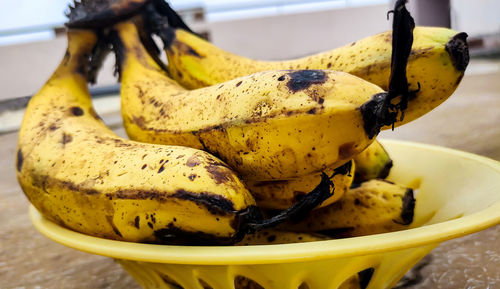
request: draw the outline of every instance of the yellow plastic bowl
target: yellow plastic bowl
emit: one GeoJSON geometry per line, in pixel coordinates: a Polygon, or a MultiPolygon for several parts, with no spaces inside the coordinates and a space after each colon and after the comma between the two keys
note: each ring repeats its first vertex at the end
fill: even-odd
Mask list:
{"type": "Polygon", "coordinates": [[[344,239],[292,244],[237,247],[226,246],[220,247],[170,246],[122,242],[92,237],[63,228],[42,217],[34,207],[30,207],[30,217],[36,228],[47,237],[66,246],[86,252],[115,258],[137,281],[144,288],[156,288],[217,289],[234,289],[234,280],[238,275],[250,278],[266,289],[296,289],[305,282],[309,288],[325,288],[336,289],[348,278],[367,268],[375,268],[368,289],[390,288],[417,262],[441,242],[485,229],[500,223],[500,162],[472,154],[440,147],[399,141],[383,141],[394,162],[394,167],[388,179],[417,188],[414,228],[403,231],[344,239]]]}

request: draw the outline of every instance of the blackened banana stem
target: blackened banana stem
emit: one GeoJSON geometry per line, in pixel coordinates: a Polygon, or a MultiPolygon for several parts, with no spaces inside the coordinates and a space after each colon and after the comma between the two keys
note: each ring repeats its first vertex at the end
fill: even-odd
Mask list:
{"type": "Polygon", "coordinates": [[[386,102],[390,108],[393,99],[400,96],[401,98],[398,104],[396,104],[396,109],[399,109],[403,114],[405,109],[406,110],[410,93],[408,86],[408,82],[406,74],[406,69],[413,42],[413,31],[415,27],[415,22],[405,6],[406,0],[397,0],[393,12],[393,31],[392,44],[391,67],[391,72],[389,84],[388,95],[386,102]]]}
{"type": "Polygon", "coordinates": [[[363,116],[365,130],[371,139],[378,134],[383,126],[390,125],[394,128],[394,124],[397,120],[399,112],[401,112],[401,121],[403,120],[404,112],[407,107],[409,98],[413,92],[409,91],[406,73],[406,69],[413,41],[413,31],[415,24],[413,19],[405,6],[406,0],[397,0],[394,10],[390,11],[393,15],[392,49],[391,62],[391,71],[388,92],[374,95],[372,99],[361,106],[360,109],[363,116]],[[400,98],[398,103],[394,104],[393,99],[400,98]]]}

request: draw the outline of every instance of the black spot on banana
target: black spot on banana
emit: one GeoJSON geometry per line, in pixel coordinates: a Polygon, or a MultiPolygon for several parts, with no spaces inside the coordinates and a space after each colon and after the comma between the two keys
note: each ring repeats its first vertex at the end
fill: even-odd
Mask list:
{"type": "Polygon", "coordinates": [[[124,22],[116,25],[112,34],[113,46],[119,57],[117,61],[121,66],[121,80],[122,114],[126,131],[130,138],[141,142],[182,145],[205,150],[220,158],[247,180],[284,180],[317,173],[328,168],[340,166],[367,147],[383,124],[390,124],[396,121],[397,110],[392,107],[391,94],[384,92],[378,87],[366,81],[345,73],[323,70],[278,70],[262,72],[239,78],[217,85],[195,90],[186,90],[165,74],[142,44],[139,32],[133,22],[124,22]],[[373,101],[373,95],[380,95],[381,104],[377,110],[360,109],[373,101]]]}
{"type": "Polygon", "coordinates": [[[238,177],[226,164],[204,151],[186,147],[139,143],[118,137],[96,116],[87,87],[88,78],[74,68],[81,67],[87,72],[89,55],[96,43],[96,34],[89,30],[78,30],[70,29],[68,33],[68,53],[50,78],[37,94],[29,101],[19,132],[16,166],[18,181],[28,199],[43,215],[57,223],[73,230],[94,236],[127,241],[178,244],[231,244],[240,240],[246,233],[275,225],[291,217],[302,215],[331,195],[330,187],[320,186],[307,198],[277,218],[263,220],[252,196],[238,177]]]}

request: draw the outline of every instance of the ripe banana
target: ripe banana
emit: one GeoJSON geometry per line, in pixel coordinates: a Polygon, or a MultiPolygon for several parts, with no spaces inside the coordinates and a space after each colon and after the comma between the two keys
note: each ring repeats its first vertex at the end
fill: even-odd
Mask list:
{"type": "MultiPolygon", "coordinates": [[[[151,16],[153,29],[163,40],[168,61],[169,75],[185,87],[191,89],[213,85],[246,75],[261,71],[281,69],[329,69],[347,72],[373,83],[385,90],[389,89],[389,76],[391,69],[392,31],[377,34],[329,51],[294,60],[280,61],[260,61],[251,59],[225,51],[192,33],[179,16],[165,3],[161,13],[168,15],[163,18],[157,15],[151,16]],[[167,20],[169,25],[160,23],[167,20]]],[[[403,121],[394,125],[401,125],[422,116],[436,107],[448,98],[454,91],[463,77],[469,58],[465,33],[459,33],[450,29],[434,27],[415,27],[414,32],[414,39],[407,67],[407,75],[411,90],[419,90],[410,101],[403,121]]]]}
{"type": "Polygon", "coordinates": [[[389,111],[388,94],[375,85],[346,73],[321,70],[267,71],[232,80],[219,85],[188,91],[167,76],[150,56],[142,44],[136,26],[130,22],[122,22],[115,27],[117,34],[114,38],[114,49],[121,67],[121,82],[122,114],[126,130],[130,138],[141,142],[182,145],[205,150],[219,157],[242,175],[245,180],[257,180],[288,179],[309,174],[341,165],[363,150],[373,141],[373,137],[381,126],[395,121],[395,114],[389,111]],[[377,109],[366,108],[372,105],[383,105],[377,109]]]}
{"type": "Polygon", "coordinates": [[[393,164],[392,160],[387,152],[380,142],[379,143],[376,139],[372,144],[359,154],[353,157],[353,160],[355,164],[355,172],[354,183],[360,183],[368,180],[377,178],[382,179],[386,178],[389,174],[393,164]]]}
{"type": "Polygon", "coordinates": [[[312,211],[304,220],[294,223],[290,222],[280,225],[280,229],[289,231],[306,232],[316,232],[334,237],[351,237],[369,235],[406,229],[412,223],[415,203],[412,189],[408,188],[383,180],[374,179],[363,183],[358,187],[350,190],[338,201],[328,206],[312,211]]]}
{"type": "MultiPolygon", "coordinates": [[[[321,174],[312,174],[293,179],[285,180],[255,181],[244,181],[250,191],[254,197],[258,206],[265,209],[276,210],[285,209],[296,203],[315,188],[321,180],[321,174]]],[[[352,161],[338,168],[332,169],[328,169],[324,172],[328,175],[334,175],[331,179],[334,185],[333,196],[324,201],[318,208],[326,206],[340,199],[350,187],[354,178],[355,167],[352,161]]]]}
{"type": "Polygon", "coordinates": [[[287,231],[283,231],[275,229],[267,229],[251,234],[247,234],[241,241],[235,244],[237,246],[260,245],[282,244],[293,243],[311,242],[315,241],[330,240],[331,238],[323,235],[312,233],[306,233],[287,231]]]}
{"type": "MultiPolygon", "coordinates": [[[[120,138],[107,128],[94,111],[86,84],[87,80],[88,58],[96,41],[96,35],[89,30],[69,30],[68,35],[68,49],[64,58],[52,76],[38,93],[29,102],[19,133],[16,164],[18,181],[29,200],[43,215],[68,228],[94,236],[136,242],[195,244],[231,244],[241,239],[246,232],[256,228],[265,221],[266,228],[273,223],[268,220],[263,220],[252,196],[234,172],[219,160],[206,152],[192,148],[139,143],[120,138]]],[[[331,195],[327,187],[325,194],[331,195]]]]}

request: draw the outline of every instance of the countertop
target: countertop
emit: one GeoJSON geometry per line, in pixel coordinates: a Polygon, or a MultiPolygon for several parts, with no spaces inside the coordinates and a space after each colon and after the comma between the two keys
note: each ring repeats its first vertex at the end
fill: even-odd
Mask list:
{"type": "MultiPolygon", "coordinates": [[[[36,231],[30,222],[28,215],[28,203],[15,178],[14,161],[17,132],[0,134],[0,137],[0,220],[0,288],[132,288],[140,288],[137,284],[119,265],[109,258],[88,254],[62,246],[46,238],[36,231]]],[[[472,61],[469,69],[460,86],[451,98],[439,107],[427,115],[394,131],[383,132],[379,137],[408,140],[439,145],[462,150],[500,160],[500,63],[489,61],[472,61]]],[[[484,231],[442,243],[421,264],[420,269],[412,275],[414,285],[408,284],[399,288],[437,289],[442,288],[500,288],[500,225],[484,231]]],[[[119,119],[119,111],[107,112],[104,119],[119,119]]],[[[122,126],[114,124],[115,130],[121,136],[125,135],[122,126]]]]}

